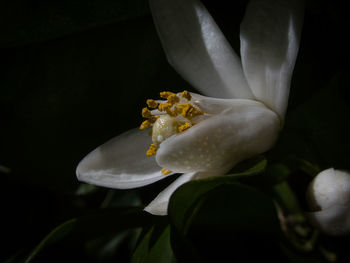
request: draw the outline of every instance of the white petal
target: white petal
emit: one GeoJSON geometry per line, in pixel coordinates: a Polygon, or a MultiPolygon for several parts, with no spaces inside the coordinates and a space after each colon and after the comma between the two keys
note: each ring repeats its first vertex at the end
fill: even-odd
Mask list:
{"type": "Polygon", "coordinates": [[[209,118],[200,122],[182,133],[173,136],[161,143],[156,156],[157,163],[161,166],[172,171],[187,173],[197,171],[214,171],[227,170],[231,168],[237,163],[243,160],[266,151],[271,148],[277,138],[280,127],[280,122],[276,114],[259,102],[248,100],[229,100],[206,98],[197,96],[196,99],[200,107],[204,112],[217,114],[209,118]],[[216,112],[221,109],[220,113],[216,112]]]}
{"type": "Polygon", "coordinates": [[[150,0],[150,5],[155,24],[157,29],[169,62],[182,77],[205,95],[220,98],[254,98],[244,76],[240,60],[233,50],[220,30],[206,9],[199,0],[150,0]]]}
{"type": "Polygon", "coordinates": [[[161,169],[155,161],[154,157],[147,157],[146,152],[152,140],[146,131],[142,131],[134,129],[114,138],[96,149],[86,156],[79,164],[76,171],[78,179],[84,182],[101,186],[119,189],[126,189],[138,187],[150,184],[166,177],[160,173],[161,169]]]}
{"type": "Polygon", "coordinates": [[[350,207],[341,205],[335,205],[328,208],[317,212],[307,213],[307,215],[312,224],[323,232],[327,234],[336,236],[350,234],[350,207]]]}
{"type": "Polygon", "coordinates": [[[168,203],[171,196],[175,191],[175,190],[183,184],[191,180],[205,178],[211,176],[219,175],[222,173],[218,172],[208,173],[195,172],[193,173],[189,173],[181,175],[180,177],[176,179],[176,180],[160,193],[158,195],[144,210],[152,214],[157,215],[167,215],[167,213],[168,203]]]}
{"type": "Polygon", "coordinates": [[[174,191],[183,184],[189,181],[193,178],[196,173],[187,173],[189,174],[184,174],[182,175],[178,178],[171,184],[161,192],[158,195],[144,210],[152,214],[157,215],[167,215],[167,209],[169,200],[174,191]]]}
{"type": "Polygon", "coordinates": [[[241,25],[241,54],[244,72],[246,76],[248,83],[255,97],[272,109],[283,118],[287,107],[290,83],[299,45],[299,41],[302,23],[303,12],[298,0],[251,0],[247,8],[246,14],[241,25]]]}

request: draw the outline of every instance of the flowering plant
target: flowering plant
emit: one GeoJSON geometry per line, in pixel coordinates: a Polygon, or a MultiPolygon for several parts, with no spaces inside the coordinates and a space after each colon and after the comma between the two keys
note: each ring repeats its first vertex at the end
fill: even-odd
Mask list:
{"type": "Polygon", "coordinates": [[[143,109],[142,114],[146,119],[139,128],[143,131],[152,125],[152,144],[147,132],[133,130],[117,137],[99,147],[82,160],[77,168],[77,176],[80,181],[107,187],[123,189],[143,186],[154,182],[174,173],[184,173],[157,196],[145,209],[152,214],[165,215],[171,194],[181,185],[188,181],[209,176],[223,175],[239,162],[269,150],[276,140],[283,123],[288,101],[290,83],[299,45],[299,40],[302,21],[302,11],[297,1],[251,1],[241,25],[241,59],[237,56],[204,6],[197,0],[182,0],[170,1],[151,0],[150,4],[154,20],[165,51],[170,63],[182,76],[207,97],[185,91],[180,94],[169,92],[162,92],[161,97],[167,101],[148,100],[147,105],[155,110],[143,109]]]}

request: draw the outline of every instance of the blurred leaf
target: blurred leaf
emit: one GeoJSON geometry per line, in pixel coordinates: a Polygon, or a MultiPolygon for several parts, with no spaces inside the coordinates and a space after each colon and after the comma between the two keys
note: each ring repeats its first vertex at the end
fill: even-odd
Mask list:
{"type": "Polygon", "coordinates": [[[137,17],[148,13],[147,1],[139,0],[95,0],[91,1],[74,0],[52,1],[31,1],[16,0],[9,2],[2,2],[0,5],[0,30],[2,33],[0,36],[0,47],[11,47],[21,45],[25,45],[48,40],[68,35],[76,32],[80,32],[120,21],[137,17]]]}
{"type": "Polygon", "coordinates": [[[303,211],[295,194],[288,184],[287,182],[283,182],[279,184],[274,186],[274,196],[279,204],[281,205],[283,209],[287,211],[287,213],[296,213],[294,214],[302,213],[303,211]]]}
{"type": "MultiPolygon", "coordinates": [[[[323,169],[331,167],[340,168],[348,168],[348,156],[350,156],[350,137],[348,134],[350,127],[349,119],[350,111],[350,107],[345,101],[343,97],[339,91],[347,86],[347,77],[338,74],[323,88],[312,97],[288,113],[286,120],[286,125],[275,148],[270,152],[270,156],[276,159],[290,155],[298,156],[296,157],[306,160],[323,169]]],[[[307,165],[303,168],[307,171],[311,167],[307,165]]],[[[307,172],[315,173],[315,169],[312,169],[307,172]]]]}
{"type": "Polygon", "coordinates": [[[125,242],[133,232],[134,229],[130,230],[124,230],[117,234],[113,233],[114,234],[109,234],[89,240],[86,242],[85,246],[86,254],[96,262],[109,262],[116,258],[118,253],[122,252],[121,250],[127,250],[123,246],[125,242]]]}
{"type": "Polygon", "coordinates": [[[1,165],[0,166],[0,173],[8,174],[11,173],[11,169],[5,166],[1,165]]]}
{"type": "Polygon", "coordinates": [[[96,214],[93,214],[82,217],[72,219],[58,226],[41,241],[32,251],[27,258],[25,262],[30,262],[41,252],[46,248],[52,245],[65,240],[68,236],[72,239],[76,238],[83,239],[100,236],[117,232],[132,228],[140,227],[150,223],[151,216],[138,209],[122,208],[124,209],[116,209],[108,211],[102,211],[96,214]]]}
{"type": "Polygon", "coordinates": [[[175,262],[174,256],[170,244],[170,226],[155,225],[150,228],[143,237],[137,247],[135,251],[131,263],[168,263],[175,262]]]}
{"type": "Polygon", "coordinates": [[[169,214],[175,213],[173,217],[171,217],[175,226],[176,226],[181,230],[183,230],[186,224],[185,222],[189,217],[186,213],[191,213],[195,205],[202,196],[211,190],[223,184],[235,182],[240,178],[248,177],[260,174],[265,170],[267,162],[263,159],[245,172],[234,174],[212,177],[200,180],[192,181],[184,185],[177,190],[172,196],[170,200],[169,207],[169,214]]]}
{"type": "MultiPolygon", "coordinates": [[[[218,179],[204,180],[193,181],[182,186],[172,195],[169,205],[169,215],[171,222],[175,227],[192,245],[195,248],[202,259],[209,262],[215,259],[220,260],[249,260],[257,257],[264,257],[268,256],[272,259],[280,259],[281,255],[277,243],[277,239],[280,234],[279,222],[277,218],[275,207],[271,199],[264,194],[250,187],[235,183],[229,182],[218,179]],[[255,251],[252,256],[251,251],[255,251]],[[193,197],[195,201],[191,201],[193,197]],[[187,203],[191,205],[183,205],[187,203]]],[[[183,258],[188,255],[177,255],[183,251],[178,247],[175,251],[177,257],[183,258]]],[[[173,246],[178,246],[174,242],[173,246]]]]}
{"type": "Polygon", "coordinates": [[[290,249],[283,245],[281,245],[281,248],[287,257],[288,258],[288,262],[293,263],[319,263],[323,262],[322,260],[312,255],[309,255],[298,253],[297,252],[290,249]]]}
{"type": "Polygon", "coordinates": [[[75,193],[77,195],[86,195],[91,194],[97,191],[98,189],[98,187],[90,184],[81,183],[75,193]]]}
{"type": "Polygon", "coordinates": [[[42,240],[30,254],[27,258],[25,262],[27,263],[32,262],[32,261],[37,255],[42,250],[46,247],[51,245],[62,240],[72,233],[72,232],[75,228],[77,223],[77,219],[72,219],[62,224],[57,227],[42,240]]]}
{"type": "Polygon", "coordinates": [[[100,207],[103,208],[125,207],[133,207],[142,206],[142,203],[138,194],[137,190],[131,189],[127,191],[123,191],[112,189],[111,191],[111,189],[107,191],[107,194],[100,207]]]}

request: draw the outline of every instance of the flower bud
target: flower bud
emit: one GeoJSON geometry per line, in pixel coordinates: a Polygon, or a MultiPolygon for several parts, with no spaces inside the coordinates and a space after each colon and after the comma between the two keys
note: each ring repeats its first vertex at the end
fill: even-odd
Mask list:
{"type": "Polygon", "coordinates": [[[307,214],[310,221],[315,227],[326,234],[336,236],[350,233],[350,175],[348,172],[337,170],[330,168],[319,173],[310,184],[307,190],[307,201],[312,212],[307,214]]]}

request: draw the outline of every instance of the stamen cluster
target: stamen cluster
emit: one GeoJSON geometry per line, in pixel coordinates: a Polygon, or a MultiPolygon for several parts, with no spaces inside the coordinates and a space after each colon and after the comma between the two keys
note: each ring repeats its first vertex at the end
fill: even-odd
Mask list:
{"type": "MultiPolygon", "coordinates": [[[[159,146],[162,141],[175,134],[183,132],[196,124],[195,117],[205,114],[200,108],[192,103],[192,95],[186,90],[177,94],[168,91],[160,92],[160,97],[167,100],[165,101],[156,101],[152,99],[148,99],[146,103],[148,107],[142,108],[142,117],[146,119],[139,127],[142,131],[152,126],[152,130],[150,133],[153,142],[150,146],[146,153],[147,156],[151,156],[155,155],[159,146]]],[[[161,173],[166,174],[171,171],[163,169],[161,173]]]]}

